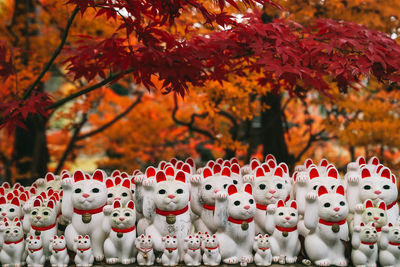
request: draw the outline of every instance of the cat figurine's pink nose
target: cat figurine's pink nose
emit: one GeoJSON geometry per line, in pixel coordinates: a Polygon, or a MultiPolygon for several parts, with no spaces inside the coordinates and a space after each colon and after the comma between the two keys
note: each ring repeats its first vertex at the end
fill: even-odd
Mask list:
{"type": "Polygon", "coordinates": [[[340,208],[339,207],[335,207],[334,210],[335,212],[336,210],[336,212],[340,210],[340,208]]]}
{"type": "Polygon", "coordinates": [[[286,220],[290,220],[290,217],[285,217],[286,220]]]}
{"type": "Polygon", "coordinates": [[[37,216],[36,218],[40,220],[41,218],[41,216],[37,216]]]}
{"type": "Polygon", "coordinates": [[[378,220],[380,218],[378,217],[374,217],[374,220],[378,220]]]}
{"type": "Polygon", "coordinates": [[[219,189],[215,189],[214,192],[214,193],[218,193],[219,191],[219,189]]]}
{"type": "Polygon", "coordinates": [[[168,198],[172,199],[175,198],[175,195],[171,194],[167,196],[169,197],[168,198]]]}
{"type": "Polygon", "coordinates": [[[274,189],[270,190],[269,189],[269,193],[273,194],[277,191],[276,190],[272,190],[274,189]]]}
{"type": "Polygon", "coordinates": [[[121,198],[119,197],[115,197],[114,200],[121,200],[121,198]]]}
{"type": "Polygon", "coordinates": [[[381,192],[380,190],[377,190],[373,192],[378,195],[382,193],[381,192]]]}
{"type": "Polygon", "coordinates": [[[6,212],[5,214],[3,211],[2,216],[6,216],[6,212]]]}
{"type": "Polygon", "coordinates": [[[122,217],[119,218],[120,221],[124,221],[126,219],[122,217]]]}
{"type": "Polygon", "coordinates": [[[85,193],[82,195],[84,198],[88,198],[90,195],[86,193],[85,193]]]}
{"type": "Polygon", "coordinates": [[[244,205],[244,209],[248,210],[250,207],[250,205],[246,205],[245,207],[244,205]]]}

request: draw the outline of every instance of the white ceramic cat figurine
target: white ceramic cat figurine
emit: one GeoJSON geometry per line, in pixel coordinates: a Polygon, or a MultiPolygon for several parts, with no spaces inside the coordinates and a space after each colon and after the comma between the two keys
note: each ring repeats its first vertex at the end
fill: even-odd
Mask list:
{"type": "Polygon", "coordinates": [[[153,241],[151,236],[145,236],[143,234],[136,238],[135,245],[135,247],[138,253],[137,256],[137,261],[138,265],[143,266],[143,265],[148,266],[150,266],[154,264],[155,258],[153,247],[153,241]]]}
{"type": "MultiPolygon", "coordinates": [[[[215,208],[215,202],[216,194],[220,191],[225,191],[230,184],[234,184],[234,182],[231,178],[231,172],[229,167],[224,167],[222,170],[220,164],[215,164],[212,171],[209,167],[204,167],[201,175],[195,175],[191,176],[191,208],[194,214],[200,217],[194,223],[196,231],[215,233],[217,229],[217,226],[213,220],[215,208]]],[[[237,179],[235,183],[238,183],[237,179]]]]}
{"type": "Polygon", "coordinates": [[[272,262],[272,256],[270,246],[269,238],[268,234],[262,235],[260,234],[254,238],[254,242],[253,249],[255,252],[254,259],[254,263],[258,266],[270,266],[272,262]]]}
{"type": "Polygon", "coordinates": [[[83,237],[80,235],[73,241],[75,242],[74,247],[75,245],[74,251],[76,251],[76,255],[74,259],[75,265],[78,267],[90,267],[93,265],[94,259],[93,253],[92,251],[90,237],[87,235],[83,237]]]}
{"type": "Polygon", "coordinates": [[[134,251],[134,247],[136,236],[136,231],[135,227],[136,219],[136,213],[132,199],[127,202],[125,208],[117,199],[112,206],[108,205],[104,207],[103,211],[106,216],[105,224],[103,226],[105,231],[110,234],[104,243],[104,251],[107,264],[116,264],[114,263],[130,264],[135,262],[134,251]]]}
{"type": "Polygon", "coordinates": [[[9,266],[18,267],[23,266],[26,256],[26,252],[24,242],[24,234],[21,223],[18,218],[14,218],[12,221],[5,218],[5,221],[0,230],[3,234],[4,241],[2,249],[0,252],[0,261],[3,267],[11,267],[9,266]]]}
{"type": "Polygon", "coordinates": [[[379,263],[382,267],[395,266],[397,267],[400,266],[400,228],[399,224],[394,224],[390,223],[386,226],[382,227],[381,235],[379,241],[379,263]]]}
{"type": "Polygon", "coordinates": [[[161,264],[164,266],[175,266],[178,264],[179,260],[178,245],[177,238],[176,236],[172,236],[166,235],[168,236],[162,237],[162,239],[164,246],[164,250],[161,259],[161,264]]]}
{"type": "Polygon", "coordinates": [[[209,266],[217,266],[220,264],[221,260],[221,255],[219,251],[219,244],[217,239],[215,235],[206,235],[202,243],[203,256],[202,257],[204,265],[209,266]]]}
{"type": "Polygon", "coordinates": [[[14,195],[8,195],[13,197],[11,198],[13,199],[8,200],[3,196],[0,197],[0,220],[2,220],[5,218],[12,220],[15,218],[20,218],[22,215],[22,210],[20,207],[20,202],[18,198],[13,196],[14,195]]]}
{"type": "Polygon", "coordinates": [[[129,200],[133,200],[131,189],[131,181],[128,179],[123,179],[119,176],[114,177],[106,179],[107,195],[107,204],[110,205],[116,200],[120,201],[124,207],[129,200]]]}
{"type": "Polygon", "coordinates": [[[40,236],[35,237],[31,235],[26,239],[27,245],[28,255],[26,259],[26,264],[27,262],[28,267],[40,267],[44,266],[45,261],[45,257],[43,251],[43,245],[40,236]]]}
{"type": "Polygon", "coordinates": [[[245,184],[243,191],[239,192],[234,184],[228,187],[228,193],[221,191],[217,193],[217,198],[214,217],[215,222],[217,222],[218,230],[216,235],[219,245],[222,261],[228,264],[236,264],[239,262],[244,262],[249,263],[253,262],[252,252],[255,233],[255,227],[253,219],[256,211],[256,205],[252,193],[252,188],[250,184],[245,184]]]}
{"type": "Polygon", "coordinates": [[[135,183],[136,187],[135,198],[135,206],[138,216],[137,231],[138,235],[144,234],[146,229],[151,223],[155,214],[150,213],[146,214],[151,218],[147,218],[143,216],[143,203],[145,200],[148,202],[147,206],[155,205],[150,196],[145,198],[144,195],[153,193],[145,190],[144,190],[143,186],[143,182],[147,179],[155,179],[156,171],[155,167],[149,166],[146,170],[145,175],[141,174],[137,174],[134,178],[135,183]]]}
{"type": "Polygon", "coordinates": [[[103,208],[107,201],[107,190],[104,183],[105,175],[102,171],[96,170],[92,177],[87,176],[81,171],[75,171],[73,179],[69,178],[63,179],[62,183],[63,189],[62,214],[72,222],[66,228],[65,233],[68,249],[73,250],[75,242],[73,241],[80,235],[89,235],[92,242],[93,255],[97,261],[101,261],[104,257],[103,246],[106,236],[102,226],[104,219],[103,208]]]}
{"type": "Polygon", "coordinates": [[[322,266],[336,265],[337,266],[347,266],[347,260],[344,254],[345,248],[341,240],[348,241],[348,225],[346,222],[346,217],[348,214],[348,208],[345,196],[344,187],[339,185],[335,192],[330,192],[323,186],[318,187],[318,195],[314,192],[310,192],[307,196],[307,204],[304,219],[304,224],[311,231],[305,238],[305,249],[308,256],[315,265],[322,266]]]}
{"type": "Polygon", "coordinates": [[[66,246],[66,241],[63,235],[59,236],[61,237],[55,236],[54,236],[50,243],[49,247],[52,254],[50,257],[50,262],[52,267],[67,267],[69,262],[69,257],[66,246]]]}
{"type": "Polygon", "coordinates": [[[199,266],[201,263],[201,237],[198,235],[190,235],[185,238],[185,250],[184,261],[185,265],[190,266],[199,266]]]}
{"type": "Polygon", "coordinates": [[[352,237],[352,247],[353,249],[351,255],[352,262],[355,267],[377,267],[378,251],[378,246],[377,242],[378,238],[377,232],[374,226],[374,223],[370,223],[366,225],[362,223],[354,227],[354,231],[352,237]]]}
{"type": "Polygon", "coordinates": [[[180,259],[183,260],[184,250],[184,239],[189,233],[191,226],[189,203],[189,186],[186,182],[185,173],[179,170],[174,178],[168,178],[168,181],[164,171],[158,171],[156,175],[156,179],[146,179],[143,184],[147,193],[144,195],[146,199],[143,203],[143,212],[145,217],[152,220],[151,225],[146,230],[146,234],[152,236],[154,249],[155,251],[162,252],[164,249],[162,241],[162,237],[168,235],[177,237],[180,259]]]}
{"type": "Polygon", "coordinates": [[[286,207],[283,200],[279,200],[276,207],[274,204],[268,206],[266,225],[268,232],[272,233],[269,239],[271,246],[271,252],[273,257],[273,261],[282,264],[288,263],[289,264],[294,264],[300,251],[300,247],[299,234],[297,230],[298,217],[296,201],[290,201],[286,207]]]}
{"type": "Polygon", "coordinates": [[[380,236],[381,228],[387,224],[386,206],[383,201],[378,202],[377,207],[374,207],[373,201],[368,199],[362,204],[357,204],[355,210],[354,219],[350,225],[350,232],[352,233],[355,225],[360,225],[362,221],[365,224],[369,224],[367,223],[373,222],[377,232],[378,232],[378,237],[380,236]]]}

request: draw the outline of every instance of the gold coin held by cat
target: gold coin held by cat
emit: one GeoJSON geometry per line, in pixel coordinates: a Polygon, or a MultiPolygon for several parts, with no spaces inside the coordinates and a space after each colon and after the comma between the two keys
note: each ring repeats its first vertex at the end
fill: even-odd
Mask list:
{"type": "Polygon", "coordinates": [[[86,224],[91,222],[92,216],[91,214],[87,213],[86,213],[82,215],[82,222],[86,224]]]}
{"type": "Polygon", "coordinates": [[[123,233],[119,232],[118,231],[117,236],[118,238],[122,238],[123,237],[123,233]]]}
{"type": "Polygon", "coordinates": [[[146,252],[143,256],[144,259],[147,259],[148,258],[148,254],[146,252]]]}
{"type": "Polygon", "coordinates": [[[35,233],[36,236],[40,236],[40,233],[42,233],[38,230],[36,230],[35,233]]]}
{"type": "Polygon", "coordinates": [[[288,232],[284,231],[283,233],[282,231],[282,236],[285,237],[289,236],[288,235],[288,232]]]}
{"type": "Polygon", "coordinates": [[[334,233],[338,233],[340,230],[340,226],[339,225],[335,223],[335,224],[332,225],[332,230],[334,233]]]}
{"type": "Polygon", "coordinates": [[[169,224],[174,224],[176,221],[176,216],[171,214],[170,214],[166,216],[166,222],[169,224]]]}
{"type": "Polygon", "coordinates": [[[369,248],[372,249],[374,248],[374,245],[370,245],[369,248]]]}
{"type": "Polygon", "coordinates": [[[249,226],[248,222],[244,221],[245,222],[242,222],[241,226],[242,230],[246,230],[250,227],[249,226]]]}

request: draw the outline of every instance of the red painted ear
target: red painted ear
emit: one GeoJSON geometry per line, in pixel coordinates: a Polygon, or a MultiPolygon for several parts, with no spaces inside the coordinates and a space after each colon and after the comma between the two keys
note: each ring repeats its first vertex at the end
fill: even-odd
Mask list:
{"type": "Polygon", "coordinates": [[[215,164],[213,167],[213,171],[214,175],[219,174],[220,173],[222,169],[220,164],[215,164]]]}
{"type": "Polygon", "coordinates": [[[171,162],[173,166],[175,166],[178,160],[175,158],[173,158],[170,160],[170,164],[171,162]]]}
{"type": "Polygon", "coordinates": [[[215,164],[215,162],[211,160],[207,162],[207,168],[208,166],[211,170],[215,164]]]}
{"type": "Polygon", "coordinates": [[[325,158],[321,159],[320,163],[318,164],[323,167],[327,167],[328,166],[328,162],[325,158]]]}
{"type": "Polygon", "coordinates": [[[119,200],[115,200],[117,201],[114,201],[113,206],[114,209],[122,207],[121,206],[121,202],[119,200]]]}
{"type": "Polygon", "coordinates": [[[363,170],[362,168],[361,175],[362,179],[371,177],[370,171],[366,168],[364,168],[363,170]]]}
{"type": "Polygon", "coordinates": [[[52,200],[51,200],[47,203],[47,207],[51,209],[54,209],[55,205],[54,201],[52,200]]]}
{"type": "Polygon", "coordinates": [[[270,168],[275,168],[276,166],[276,162],[273,160],[269,160],[267,163],[270,168]]]}
{"type": "Polygon", "coordinates": [[[175,235],[172,237],[176,239],[176,235],[175,235]]]}
{"type": "Polygon", "coordinates": [[[188,174],[191,174],[191,170],[192,170],[190,165],[188,163],[184,163],[186,164],[183,164],[181,170],[188,174]]]}
{"type": "Polygon", "coordinates": [[[164,181],[166,181],[166,176],[164,172],[165,171],[161,171],[161,170],[157,172],[156,177],[156,182],[158,183],[164,181]]]}
{"type": "Polygon", "coordinates": [[[376,173],[379,173],[383,167],[382,163],[381,165],[380,163],[376,169],[376,173]]]}
{"type": "Polygon", "coordinates": [[[230,185],[228,188],[228,195],[230,195],[234,194],[238,192],[236,186],[234,185],[230,185]]]}
{"type": "Polygon", "coordinates": [[[182,161],[178,161],[176,165],[176,168],[180,170],[181,170],[182,167],[184,163],[182,161]]]}
{"type": "Polygon", "coordinates": [[[239,162],[237,158],[231,158],[230,162],[232,163],[230,164],[238,164],[239,166],[239,162]]]}
{"type": "Polygon", "coordinates": [[[78,182],[84,180],[85,178],[85,176],[83,172],[84,171],[79,170],[75,171],[75,172],[73,176],[74,182],[78,182]]]}
{"type": "Polygon", "coordinates": [[[150,166],[146,169],[146,176],[147,178],[154,177],[156,174],[156,169],[154,167],[150,166]]]}
{"type": "Polygon", "coordinates": [[[45,192],[41,192],[40,195],[41,196],[43,200],[47,198],[47,196],[45,192]]]}
{"type": "Polygon", "coordinates": [[[186,176],[184,172],[182,171],[178,171],[178,173],[176,175],[175,179],[176,181],[180,181],[184,183],[186,183],[186,176]]]}
{"type": "Polygon", "coordinates": [[[29,191],[31,193],[29,194],[35,195],[36,193],[36,189],[33,187],[31,187],[29,191]]]}
{"type": "Polygon", "coordinates": [[[288,174],[288,168],[287,164],[282,162],[282,163],[279,164],[279,165],[283,170],[285,174],[288,174]]]}
{"type": "Polygon", "coordinates": [[[63,175],[62,173],[62,178],[61,179],[63,180],[67,178],[70,178],[70,174],[68,173],[64,173],[63,175]]]}
{"type": "Polygon", "coordinates": [[[175,176],[175,171],[173,167],[171,166],[170,166],[166,168],[165,173],[167,176],[175,176]]]}
{"type": "Polygon", "coordinates": [[[278,208],[283,207],[285,206],[283,200],[278,200],[277,205],[278,208]]]}
{"type": "Polygon", "coordinates": [[[123,186],[121,187],[124,187],[128,189],[132,188],[131,187],[131,183],[129,179],[124,179],[121,185],[123,186]]]}
{"type": "Polygon", "coordinates": [[[45,177],[46,181],[49,182],[55,180],[54,174],[50,172],[48,172],[45,177]]]}
{"type": "Polygon", "coordinates": [[[28,239],[33,240],[33,236],[32,235],[28,237],[30,238],[28,239]]]}
{"type": "Polygon", "coordinates": [[[265,175],[263,167],[257,167],[256,172],[256,177],[264,177],[265,175]]]}
{"type": "Polygon", "coordinates": [[[388,223],[388,226],[391,227],[394,225],[392,223],[388,223]]]}
{"type": "Polygon", "coordinates": [[[274,176],[283,177],[283,171],[281,167],[277,167],[274,172],[274,176]]]}
{"type": "Polygon", "coordinates": [[[13,193],[9,193],[6,195],[6,199],[9,201],[13,199],[14,197],[13,193]]]}
{"type": "Polygon", "coordinates": [[[10,188],[10,184],[8,182],[4,182],[2,185],[2,187],[6,188],[4,189],[9,189],[10,188]]]}
{"type": "Polygon", "coordinates": [[[265,162],[268,162],[270,160],[276,161],[275,157],[271,154],[268,154],[265,159],[265,162]]]}
{"type": "Polygon", "coordinates": [[[269,166],[265,163],[264,163],[261,165],[264,170],[265,173],[269,173],[270,171],[270,170],[269,166]]]}
{"type": "Polygon", "coordinates": [[[231,175],[231,171],[229,167],[227,166],[223,168],[221,174],[223,176],[225,176],[230,177],[231,175]]]}
{"type": "Polygon", "coordinates": [[[318,189],[318,196],[320,196],[328,193],[327,189],[323,186],[320,186],[318,189]]]}
{"type": "Polygon", "coordinates": [[[393,184],[397,184],[396,181],[396,176],[393,174],[392,173],[391,179],[393,184]]]}
{"type": "Polygon", "coordinates": [[[292,201],[290,205],[290,207],[296,209],[297,211],[297,202],[296,201],[292,201]]]}
{"type": "Polygon", "coordinates": [[[34,204],[33,206],[36,207],[40,207],[41,205],[41,201],[39,199],[35,199],[34,204]]]}
{"type": "Polygon", "coordinates": [[[5,189],[2,187],[0,187],[0,195],[2,195],[2,197],[5,193],[5,189]]]}
{"type": "Polygon", "coordinates": [[[366,163],[366,161],[364,157],[360,156],[359,156],[356,161],[357,162],[359,166],[367,164],[366,163]]]}
{"type": "Polygon", "coordinates": [[[333,167],[334,168],[330,168],[328,172],[328,177],[329,177],[333,178],[338,179],[338,173],[337,169],[333,167]]]}
{"type": "Polygon", "coordinates": [[[129,202],[128,200],[127,206],[128,208],[133,210],[134,208],[134,203],[131,199],[129,202]]]}
{"type": "Polygon", "coordinates": [[[99,170],[96,170],[93,174],[92,179],[102,182],[104,182],[105,177],[104,176],[104,172],[98,169],[99,170]]]}
{"type": "Polygon", "coordinates": [[[364,222],[361,222],[360,225],[361,227],[365,226],[364,222]]]}
{"type": "Polygon", "coordinates": [[[386,206],[385,202],[381,201],[379,204],[378,208],[386,211],[386,206]]]}
{"type": "Polygon", "coordinates": [[[36,239],[39,240],[40,240],[40,236],[36,236],[36,239]]]}
{"type": "Polygon", "coordinates": [[[187,160],[186,158],[186,163],[188,163],[193,169],[194,165],[194,161],[193,158],[188,158],[187,160]]]}
{"type": "Polygon", "coordinates": [[[6,198],[3,196],[1,196],[0,199],[0,205],[5,204],[6,204],[6,198]]]}
{"type": "Polygon", "coordinates": [[[367,200],[366,200],[365,204],[365,208],[373,208],[373,204],[371,200],[369,199],[367,200]]]}
{"type": "Polygon", "coordinates": [[[244,191],[249,194],[252,195],[252,188],[251,183],[250,185],[249,183],[245,185],[245,187],[244,191]]]}
{"type": "Polygon", "coordinates": [[[344,196],[345,195],[345,191],[343,186],[341,185],[339,185],[336,190],[336,193],[339,194],[343,195],[344,196]]]}
{"type": "Polygon", "coordinates": [[[16,225],[17,227],[21,227],[21,223],[19,222],[17,222],[16,225]]]}
{"type": "Polygon", "coordinates": [[[120,176],[117,176],[116,178],[115,176],[114,183],[116,186],[121,184],[122,180],[120,176]]]}
{"type": "Polygon", "coordinates": [[[390,168],[384,167],[380,173],[380,176],[383,178],[391,179],[391,173],[389,169],[390,168]]]}
{"type": "Polygon", "coordinates": [[[120,171],[118,170],[114,170],[111,175],[111,177],[115,177],[120,176],[120,171]]]}
{"type": "Polygon", "coordinates": [[[19,199],[16,197],[14,197],[11,202],[12,205],[19,206],[20,204],[19,199]]]}
{"type": "Polygon", "coordinates": [[[162,169],[163,170],[166,164],[165,160],[164,162],[163,160],[161,163],[160,161],[159,168],[160,169],[162,169]]]}
{"type": "Polygon", "coordinates": [[[64,239],[64,235],[61,235],[60,238],[61,239],[63,240],[64,239]]]}
{"type": "Polygon", "coordinates": [[[124,179],[129,177],[129,176],[126,172],[122,172],[121,174],[121,178],[124,179]]]}
{"type": "Polygon", "coordinates": [[[251,170],[255,170],[260,164],[258,160],[253,160],[251,163],[251,170]]]}
{"type": "Polygon", "coordinates": [[[307,167],[305,168],[307,168],[314,163],[313,162],[309,157],[308,160],[307,158],[304,165],[307,167]]]}
{"type": "Polygon", "coordinates": [[[85,179],[88,180],[92,179],[91,178],[90,175],[86,173],[85,175],[85,179]]]}
{"type": "Polygon", "coordinates": [[[222,158],[218,158],[216,161],[216,163],[217,163],[221,165],[222,164],[224,160],[222,158]]]}
{"type": "Polygon", "coordinates": [[[374,156],[375,157],[373,157],[369,160],[369,164],[376,165],[378,165],[380,163],[378,158],[374,156]]]}
{"type": "Polygon", "coordinates": [[[21,195],[20,198],[21,201],[26,202],[28,199],[27,195],[25,194],[27,193],[25,193],[21,195]]]}
{"type": "Polygon", "coordinates": [[[110,188],[114,187],[114,181],[113,183],[112,179],[108,178],[106,181],[106,187],[108,188],[110,188]]]}
{"type": "Polygon", "coordinates": [[[240,174],[240,167],[237,163],[233,163],[231,166],[231,172],[236,174],[240,174]]]}
{"type": "Polygon", "coordinates": [[[298,172],[297,171],[293,174],[293,179],[295,183],[297,178],[298,172]]]}
{"type": "Polygon", "coordinates": [[[15,196],[19,196],[19,191],[15,189],[14,191],[13,189],[13,195],[15,196]]]}
{"type": "Polygon", "coordinates": [[[210,168],[206,167],[203,169],[202,176],[203,174],[203,178],[206,178],[212,176],[212,172],[210,168]]]}
{"type": "Polygon", "coordinates": [[[47,193],[47,196],[50,196],[54,194],[54,190],[51,188],[50,188],[47,193]]]}
{"type": "Polygon", "coordinates": [[[86,236],[83,238],[88,239],[89,239],[89,236],[88,235],[84,235],[86,236]]]}
{"type": "Polygon", "coordinates": [[[231,167],[231,163],[227,160],[225,160],[223,164],[223,167],[231,167]]]}
{"type": "Polygon", "coordinates": [[[319,173],[317,169],[318,168],[312,168],[309,170],[309,174],[310,180],[316,178],[320,177],[319,173]]]}

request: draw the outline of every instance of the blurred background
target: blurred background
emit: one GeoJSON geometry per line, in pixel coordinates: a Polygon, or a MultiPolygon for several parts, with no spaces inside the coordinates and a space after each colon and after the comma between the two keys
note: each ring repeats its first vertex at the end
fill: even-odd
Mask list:
{"type": "MultiPolygon", "coordinates": [[[[174,157],[180,159],[191,157],[200,165],[211,159],[237,157],[242,164],[247,163],[252,156],[261,159],[271,152],[279,161],[285,161],[290,168],[310,157],[317,161],[323,157],[334,163],[341,172],[345,172],[347,163],[360,155],[367,157],[375,155],[398,176],[400,172],[400,111],[399,107],[400,91],[392,85],[387,87],[370,78],[364,81],[365,88],[353,89],[344,94],[332,85],[329,97],[313,92],[306,92],[300,97],[295,97],[267,83],[260,85],[256,74],[250,74],[245,77],[230,77],[230,81],[225,83],[209,82],[203,87],[191,87],[184,98],[158,90],[149,91],[135,84],[127,77],[111,85],[69,102],[53,112],[47,122],[41,116],[30,116],[27,121],[26,128],[18,127],[10,131],[5,128],[0,129],[0,181],[20,182],[26,184],[50,171],[59,173],[63,169],[92,171],[99,167],[109,172],[115,169],[129,172],[174,157]]],[[[12,43],[14,47],[28,48],[34,53],[26,53],[17,61],[18,74],[1,84],[0,97],[4,99],[11,95],[20,95],[19,89],[31,83],[39,69],[48,59],[58,44],[65,24],[72,11],[62,0],[0,0],[0,39],[12,43]]],[[[269,10],[263,15],[266,21],[282,16],[306,25],[310,18],[317,17],[339,19],[355,22],[386,33],[394,39],[399,40],[400,28],[400,1],[364,0],[280,0],[286,11],[269,10]]],[[[74,80],[67,75],[63,61],[59,60],[53,65],[40,86],[42,91],[49,92],[56,98],[65,96],[85,85],[85,78],[74,80]]],[[[102,37],[114,34],[113,21],[102,16],[93,21],[96,11],[88,10],[84,16],[78,16],[71,28],[69,40],[75,40],[83,35],[102,37]]],[[[183,32],[189,28],[200,28],[205,35],[210,29],[199,23],[200,15],[195,13],[190,16],[180,17],[170,30],[183,32]]],[[[213,1],[206,0],[204,5],[214,5],[213,1]]]]}

